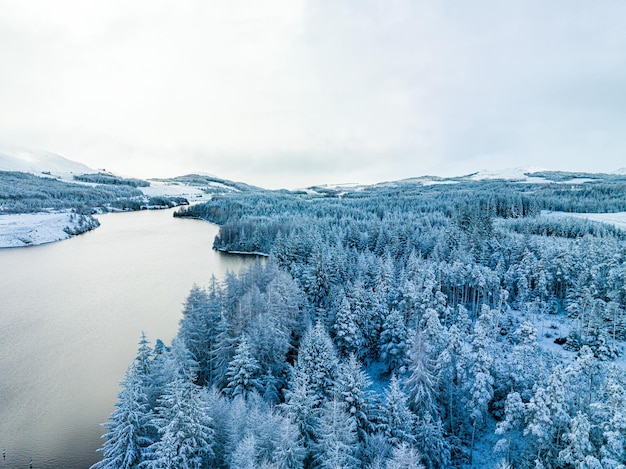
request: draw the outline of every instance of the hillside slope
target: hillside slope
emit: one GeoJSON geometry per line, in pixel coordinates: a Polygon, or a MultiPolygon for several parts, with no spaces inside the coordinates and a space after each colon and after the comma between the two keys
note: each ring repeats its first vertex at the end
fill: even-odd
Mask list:
{"type": "Polygon", "coordinates": [[[0,170],[5,171],[15,171],[31,173],[37,175],[48,174],[65,179],[72,179],[72,176],[87,173],[94,173],[96,171],[84,164],[70,160],[64,157],[54,153],[43,151],[33,150],[4,144],[0,144],[0,170]]]}

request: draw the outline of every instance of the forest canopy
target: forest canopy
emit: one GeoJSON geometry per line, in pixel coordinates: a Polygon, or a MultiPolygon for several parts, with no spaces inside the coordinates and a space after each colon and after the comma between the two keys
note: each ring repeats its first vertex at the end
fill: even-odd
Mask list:
{"type": "Polygon", "coordinates": [[[626,248],[624,232],[614,227],[573,218],[545,219],[542,210],[610,212],[626,211],[626,194],[622,180],[603,179],[582,184],[531,184],[491,181],[427,186],[406,182],[346,190],[268,191],[256,190],[215,196],[209,202],[183,208],[176,215],[202,218],[221,225],[213,246],[220,250],[268,254],[269,259],[238,275],[192,288],[185,304],[179,332],[169,347],[157,339],[153,347],[145,336],[124,379],[117,406],[108,423],[99,468],[128,467],[261,468],[435,468],[458,467],[539,468],[622,468],[626,457],[626,383],[623,354],[626,337],[626,248]]]}

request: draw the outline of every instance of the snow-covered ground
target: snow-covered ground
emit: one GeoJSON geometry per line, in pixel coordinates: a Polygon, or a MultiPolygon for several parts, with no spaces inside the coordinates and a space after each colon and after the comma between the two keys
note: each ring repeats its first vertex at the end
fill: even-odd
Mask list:
{"type": "Polygon", "coordinates": [[[209,196],[202,191],[200,187],[193,186],[177,183],[150,180],[150,186],[137,188],[149,197],[162,196],[171,197],[183,197],[191,202],[204,200],[208,200],[209,196]]]}
{"type": "Polygon", "coordinates": [[[561,212],[543,211],[542,216],[551,218],[564,217],[571,217],[583,219],[587,219],[591,221],[601,222],[613,225],[618,228],[626,230],[626,212],[606,213],[579,213],[561,212]]]}
{"type": "Polygon", "coordinates": [[[22,214],[0,215],[0,248],[32,246],[67,239],[72,236],[67,231],[75,233],[85,231],[81,225],[81,221],[86,219],[82,216],[67,212],[59,213],[42,213],[22,214]]]}

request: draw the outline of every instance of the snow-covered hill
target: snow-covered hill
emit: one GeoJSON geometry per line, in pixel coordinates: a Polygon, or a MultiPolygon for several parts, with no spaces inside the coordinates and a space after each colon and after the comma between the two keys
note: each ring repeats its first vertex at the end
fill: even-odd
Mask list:
{"type": "Polygon", "coordinates": [[[497,179],[523,181],[530,179],[527,175],[532,173],[548,171],[547,169],[539,167],[528,166],[526,167],[520,167],[497,170],[482,170],[467,176],[467,179],[474,180],[497,179]]]}
{"type": "Polygon", "coordinates": [[[0,144],[0,171],[17,171],[31,173],[40,176],[43,174],[48,174],[66,179],[71,179],[73,174],[93,173],[97,171],[81,163],[67,159],[59,155],[50,152],[33,150],[2,144],[0,144]]]}

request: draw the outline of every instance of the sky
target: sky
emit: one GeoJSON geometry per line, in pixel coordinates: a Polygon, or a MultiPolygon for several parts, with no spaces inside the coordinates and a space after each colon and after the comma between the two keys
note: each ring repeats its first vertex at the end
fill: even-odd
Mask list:
{"type": "Polygon", "coordinates": [[[609,172],[626,166],[626,8],[624,0],[475,0],[227,0],[54,0],[0,0],[0,143],[50,151],[94,167],[136,177],[166,177],[200,171],[269,188],[294,188],[329,183],[372,183],[425,175],[455,176],[486,169],[535,166],[556,170],[609,172]]]}

